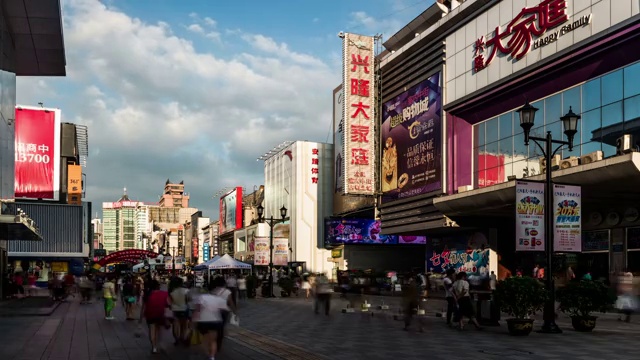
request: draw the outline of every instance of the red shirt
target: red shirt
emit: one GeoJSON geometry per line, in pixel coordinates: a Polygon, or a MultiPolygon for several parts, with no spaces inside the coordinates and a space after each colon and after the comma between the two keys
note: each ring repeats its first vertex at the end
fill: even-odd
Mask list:
{"type": "Polygon", "coordinates": [[[30,275],[27,280],[28,285],[30,285],[31,286],[36,284],[36,282],[37,278],[33,275],[30,275]]]}
{"type": "Polygon", "coordinates": [[[156,319],[164,317],[164,312],[167,307],[168,301],[168,291],[156,290],[150,294],[148,299],[145,305],[145,318],[150,319],[156,319]]]}
{"type": "Polygon", "coordinates": [[[64,278],[64,283],[67,285],[73,285],[75,283],[75,279],[73,275],[69,274],[67,274],[64,278]]]}
{"type": "Polygon", "coordinates": [[[17,275],[14,280],[15,284],[19,286],[22,286],[23,284],[24,279],[23,278],[21,275],[17,275]]]}

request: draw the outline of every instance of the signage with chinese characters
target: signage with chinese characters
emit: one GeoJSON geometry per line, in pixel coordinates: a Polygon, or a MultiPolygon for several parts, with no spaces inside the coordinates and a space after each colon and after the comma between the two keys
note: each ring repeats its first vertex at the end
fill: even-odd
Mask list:
{"type": "Polygon", "coordinates": [[[488,40],[484,35],[476,40],[473,53],[474,57],[473,68],[475,72],[485,69],[494,59],[500,53],[508,56],[515,61],[522,59],[532,48],[536,49],[557,41],[562,36],[574,30],[591,23],[592,14],[582,16],[571,22],[567,13],[567,6],[568,0],[544,0],[537,5],[522,9],[518,15],[504,27],[497,26],[488,40]],[[547,34],[550,29],[554,31],[547,34]]]}
{"type": "Polygon", "coordinates": [[[67,203],[75,205],[81,205],[82,187],[82,170],[80,165],[68,165],[67,174],[68,181],[67,186],[67,190],[68,196],[67,203]]]}
{"type": "Polygon", "coordinates": [[[198,257],[199,259],[199,242],[197,237],[193,237],[192,240],[192,257],[197,259],[198,257]]]}
{"type": "Polygon", "coordinates": [[[344,99],[343,103],[344,157],[344,193],[355,195],[372,195],[375,191],[374,169],[375,163],[374,131],[375,117],[374,37],[346,33],[343,39],[343,77],[344,99]]]}
{"type": "Polygon", "coordinates": [[[424,194],[442,189],[442,140],[440,71],[383,104],[381,131],[382,138],[381,179],[381,188],[383,195],[383,201],[390,201],[424,194]]]}
{"type": "Polygon", "coordinates": [[[544,226],[545,222],[545,184],[540,182],[516,181],[516,207],[515,205],[516,212],[516,251],[545,251],[545,230],[544,226]]]}
{"type": "Polygon", "coordinates": [[[581,211],[581,186],[562,185],[554,184],[553,196],[554,202],[553,208],[554,210],[554,250],[557,252],[582,252],[581,211]]]}
{"type": "Polygon", "coordinates": [[[318,148],[313,148],[311,151],[311,182],[314,184],[318,184],[319,168],[319,152],[318,148]]]}
{"type": "MultiPolygon", "coordinates": [[[[32,107],[17,106],[15,110],[15,179],[14,184],[15,198],[23,198],[59,201],[60,191],[60,123],[61,113],[59,109],[48,109],[32,107]]],[[[11,149],[8,145],[4,147],[11,149]]]]}

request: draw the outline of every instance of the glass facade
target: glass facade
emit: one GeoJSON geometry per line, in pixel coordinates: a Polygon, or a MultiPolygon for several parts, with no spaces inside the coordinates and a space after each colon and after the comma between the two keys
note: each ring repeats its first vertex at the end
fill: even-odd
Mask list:
{"type": "MultiPolygon", "coordinates": [[[[565,146],[559,153],[562,159],[581,156],[601,151],[604,158],[614,156],[616,152],[616,140],[624,134],[631,134],[640,139],[640,68],[640,63],[635,63],[584,83],[532,103],[538,110],[531,136],[544,137],[547,131],[551,131],[554,139],[566,140],[560,118],[571,109],[582,117],[574,142],[575,146],[571,153],[565,146]]],[[[520,178],[541,174],[543,170],[542,151],[532,142],[525,147],[522,128],[520,127],[518,113],[514,110],[474,125],[474,184],[476,188],[489,186],[505,182],[510,175],[520,178]]]]}

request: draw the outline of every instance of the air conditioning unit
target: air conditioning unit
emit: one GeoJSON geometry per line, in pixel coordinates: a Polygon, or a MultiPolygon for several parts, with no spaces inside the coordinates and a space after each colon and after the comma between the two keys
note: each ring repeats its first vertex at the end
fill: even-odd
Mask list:
{"type": "Polygon", "coordinates": [[[634,152],[636,149],[636,144],[635,146],[633,135],[629,134],[624,134],[624,135],[617,139],[616,141],[617,155],[625,154],[627,153],[634,152]]]}
{"type": "MultiPolygon", "coordinates": [[[[560,155],[556,154],[552,159],[551,167],[552,171],[559,168],[561,160],[562,160],[560,155]]],[[[546,160],[543,156],[539,161],[540,167],[540,174],[542,174],[546,172],[547,164],[546,165],[546,160]]]]}
{"type": "Polygon", "coordinates": [[[459,186],[458,189],[458,193],[462,193],[468,191],[473,190],[473,186],[471,185],[465,185],[463,186],[459,186]]]}
{"type": "Polygon", "coordinates": [[[583,165],[588,164],[599,161],[603,159],[603,152],[599,150],[594,152],[584,155],[580,158],[580,163],[583,165]]]}
{"type": "Polygon", "coordinates": [[[576,157],[577,156],[572,156],[561,161],[560,164],[560,169],[567,169],[571,167],[578,166],[580,163],[580,158],[576,157]]]}

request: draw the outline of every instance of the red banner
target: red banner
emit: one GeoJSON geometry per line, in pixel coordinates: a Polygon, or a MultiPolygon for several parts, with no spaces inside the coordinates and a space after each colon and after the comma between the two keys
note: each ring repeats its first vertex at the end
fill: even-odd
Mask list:
{"type": "Polygon", "coordinates": [[[24,198],[54,200],[58,200],[60,183],[59,155],[60,131],[60,111],[53,109],[41,109],[17,107],[15,114],[15,176],[14,189],[16,198],[24,198]]]}
{"type": "Polygon", "coordinates": [[[196,237],[192,238],[192,252],[193,258],[198,258],[199,252],[199,243],[198,238],[194,238],[196,237]]]}

